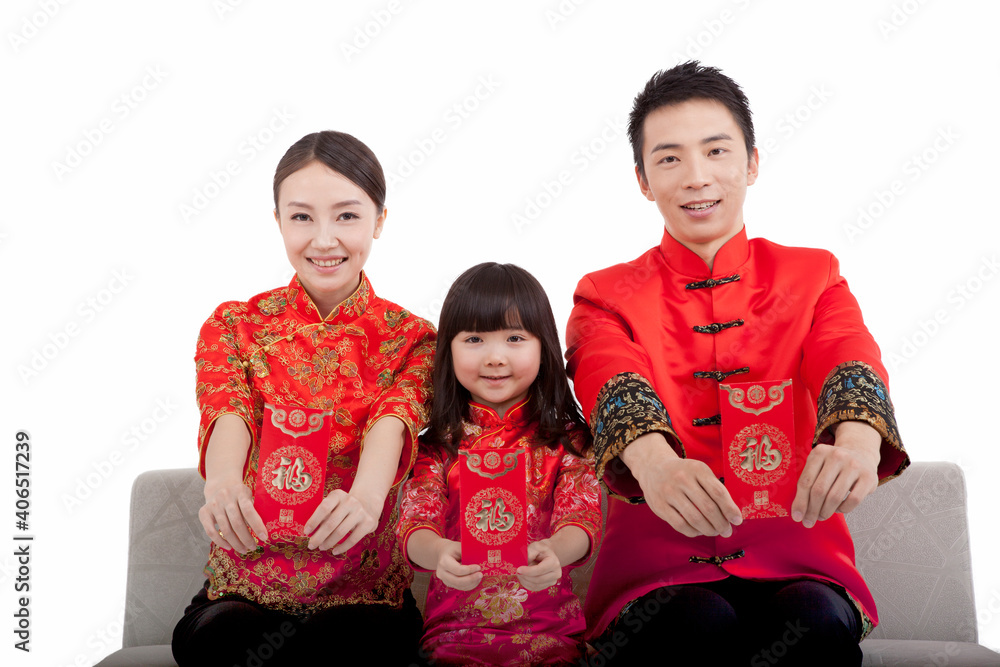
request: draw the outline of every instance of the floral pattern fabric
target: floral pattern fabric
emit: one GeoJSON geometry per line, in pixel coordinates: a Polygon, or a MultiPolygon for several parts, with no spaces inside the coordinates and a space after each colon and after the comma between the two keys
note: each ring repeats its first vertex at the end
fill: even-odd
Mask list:
{"type": "MultiPolygon", "coordinates": [[[[841,363],[829,373],[818,398],[818,414],[815,439],[816,443],[832,441],[826,432],[828,427],[845,420],[862,421],[869,424],[882,436],[883,440],[898,449],[902,448],[901,440],[895,418],[893,405],[885,384],[870,365],[859,361],[841,363]]],[[[905,458],[900,460],[891,459],[879,461],[879,484],[894,478],[903,472],[909,460],[905,458]]]]}
{"type": "MultiPolygon", "coordinates": [[[[661,432],[682,457],[685,451],[671,425],[670,417],[649,381],[637,373],[620,373],[612,378],[602,387],[591,414],[590,421],[593,434],[597,476],[603,483],[611,472],[607,469],[632,441],[645,434],[656,431],[661,432]]],[[[640,496],[625,497],[609,489],[609,495],[634,503],[645,502],[640,496]]]]}
{"type": "MultiPolygon", "coordinates": [[[[461,591],[447,587],[434,575],[431,580],[425,610],[424,650],[437,665],[501,665],[575,664],[581,655],[581,639],[584,627],[581,605],[574,594],[569,573],[578,563],[563,568],[561,580],[545,591],[532,592],[522,588],[515,575],[486,576],[473,591],[461,591]]],[[[509,409],[503,419],[489,408],[472,402],[469,408],[470,418],[462,424],[465,436],[459,448],[476,449],[527,447],[527,526],[529,543],[549,537],[564,526],[576,525],[588,534],[592,545],[599,543],[601,526],[600,495],[592,455],[581,458],[566,451],[562,446],[536,442],[536,425],[523,420],[524,403],[509,409]]],[[[401,517],[397,530],[405,550],[406,541],[415,530],[430,529],[450,540],[461,541],[458,458],[422,447],[411,478],[405,485],[400,507],[401,517]]],[[[582,451],[586,442],[586,432],[575,425],[566,426],[574,447],[582,451]]]]}
{"type": "Polygon", "coordinates": [[[216,419],[227,413],[242,417],[253,438],[243,477],[252,491],[255,486],[264,402],[323,409],[334,413],[324,495],[335,489],[349,491],[357,471],[362,442],[370,426],[387,415],[399,418],[406,426],[405,443],[397,473],[376,529],[342,556],[306,548],[307,538],[267,544],[244,556],[212,544],[206,569],[212,599],[233,593],[287,613],[303,613],[342,604],[385,604],[398,607],[413,576],[394,535],[396,487],[407,475],[415,459],[417,433],[425,424],[431,388],[430,377],[436,333],[430,323],[375,295],[366,276],[356,291],[324,320],[296,278],[286,287],[271,290],[243,302],[223,302],[203,325],[196,350],[197,396],[201,412],[199,469],[204,476],[205,451],[216,419]]]}

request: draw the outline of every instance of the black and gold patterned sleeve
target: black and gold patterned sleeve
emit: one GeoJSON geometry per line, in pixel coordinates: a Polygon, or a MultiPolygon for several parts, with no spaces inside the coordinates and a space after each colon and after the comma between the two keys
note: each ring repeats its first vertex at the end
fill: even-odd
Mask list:
{"type": "Polygon", "coordinates": [[[892,404],[886,385],[870,364],[859,361],[841,363],[831,371],[824,382],[818,401],[818,414],[814,445],[831,440],[827,429],[842,421],[862,421],[873,427],[882,437],[881,458],[878,468],[880,484],[901,474],[910,463],[900,438],[892,404]]]}
{"type": "Polygon", "coordinates": [[[641,489],[625,465],[619,461],[609,469],[608,467],[632,441],[650,432],[661,432],[679,455],[684,457],[684,450],[677,435],[673,429],[666,409],[648,380],[638,373],[621,373],[614,376],[601,388],[591,415],[590,423],[594,439],[594,449],[597,478],[604,482],[612,495],[635,502],[641,502],[641,489]]]}

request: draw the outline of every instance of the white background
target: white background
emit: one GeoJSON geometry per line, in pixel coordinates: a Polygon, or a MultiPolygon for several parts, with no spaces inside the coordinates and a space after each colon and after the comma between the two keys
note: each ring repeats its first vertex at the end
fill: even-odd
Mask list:
{"type": "Polygon", "coordinates": [[[0,547],[0,663],[88,666],[119,646],[124,599],[128,495],[133,478],[144,470],[195,465],[197,420],[192,357],[198,328],[217,304],[288,283],[291,274],[271,211],[272,170],[286,148],[305,133],[323,129],[347,130],[369,144],[395,179],[388,198],[389,218],[367,268],[377,292],[436,322],[442,297],[455,276],[480,260],[514,261],[536,274],[550,295],[561,328],[567,319],[574,284],[585,272],[635,257],[661,239],[662,219],[636,186],[624,124],[634,96],[653,72],[693,56],[721,68],[745,87],[754,111],[759,145],[768,149],[745,209],[749,233],[781,243],[834,250],[885,356],[901,433],[913,459],[959,461],[968,477],[973,564],[982,643],[1000,647],[1000,568],[996,567],[997,436],[994,428],[1000,239],[997,224],[997,4],[985,1],[849,0],[838,2],[719,0],[704,2],[361,2],[347,3],[184,0],[173,2],[6,0],[0,22],[3,214],[0,218],[0,269],[4,291],[0,428],[8,461],[0,478],[0,539],[14,545],[13,442],[18,428],[32,435],[32,654],[13,650],[13,547],[0,547]],[[565,170],[561,192],[551,184],[565,170]]]}

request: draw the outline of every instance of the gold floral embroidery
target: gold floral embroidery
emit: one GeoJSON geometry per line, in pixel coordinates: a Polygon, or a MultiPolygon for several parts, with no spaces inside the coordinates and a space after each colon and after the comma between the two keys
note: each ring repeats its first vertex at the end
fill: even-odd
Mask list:
{"type": "Polygon", "coordinates": [[[339,431],[333,434],[331,441],[331,452],[335,453],[341,451],[352,441],[339,431]]]}
{"type": "Polygon", "coordinates": [[[341,426],[353,426],[355,425],[351,418],[351,412],[345,408],[338,408],[334,413],[334,421],[341,426]]]}
{"type": "Polygon", "coordinates": [[[386,388],[392,385],[394,377],[394,374],[391,369],[386,369],[381,372],[376,380],[376,385],[382,388],[386,388]]]}
{"type": "Polygon", "coordinates": [[[289,581],[289,587],[294,595],[305,597],[312,594],[318,586],[319,581],[318,578],[304,571],[299,571],[289,581]]]}
{"type": "Polygon", "coordinates": [[[883,460],[879,466],[879,485],[901,474],[911,462],[903,447],[894,415],[894,408],[885,385],[872,366],[859,360],[840,364],[830,371],[823,385],[818,401],[818,416],[814,444],[825,441],[827,429],[841,421],[855,420],[867,423],[880,433],[885,443],[899,454],[895,468],[889,468],[892,464],[883,451],[883,460]]]}
{"type": "Polygon", "coordinates": [[[532,640],[530,646],[532,652],[536,655],[540,653],[547,652],[548,650],[559,646],[559,642],[551,636],[547,635],[536,635],[532,640]]]}
{"type": "Polygon", "coordinates": [[[271,316],[277,315],[283,313],[287,305],[287,299],[285,295],[279,293],[260,300],[257,305],[259,309],[264,315],[271,316]]]}
{"type": "Polygon", "coordinates": [[[256,377],[263,378],[269,376],[271,372],[270,366],[263,354],[255,354],[251,359],[253,373],[256,377]]]}
{"type": "MultiPolygon", "coordinates": [[[[203,326],[196,349],[197,393],[202,415],[198,442],[203,449],[215,420],[222,414],[237,414],[245,420],[254,435],[244,478],[251,490],[256,484],[261,412],[264,400],[336,411],[327,468],[327,491],[349,484],[356,472],[362,428],[380,415],[391,412],[405,422],[414,440],[425,421],[434,338],[432,325],[373,295],[365,278],[357,291],[323,322],[295,278],[292,285],[259,295],[246,302],[222,304],[203,326]],[[400,319],[391,336],[386,328],[386,310],[393,311],[388,320],[400,319]],[[378,387],[372,379],[384,373],[390,382],[378,387]],[[376,351],[386,342],[388,355],[376,351]]],[[[342,557],[306,548],[306,540],[269,544],[245,557],[213,547],[206,570],[212,596],[240,595],[274,609],[296,613],[345,604],[381,604],[398,606],[413,575],[395,540],[393,501],[388,501],[378,528],[342,557]]],[[[410,447],[403,465],[411,464],[416,447],[410,447]]]]}
{"type": "Polygon", "coordinates": [[[401,322],[410,316],[410,313],[404,309],[404,310],[395,311],[387,308],[384,318],[387,325],[390,329],[394,329],[398,327],[401,322]]]}
{"type": "Polygon", "coordinates": [[[342,488],[343,484],[343,480],[341,476],[334,473],[328,473],[324,489],[324,494],[327,494],[333,490],[342,488]]]}
{"type": "Polygon", "coordinates": [[[298,362],[289,370],[289,374],[303,384],[309,387],[312,395],[317,394],[324,385],[331,384],[336,381],[334,373],[340,366],[339,356],[335,350],[325,347],[318,349],[311,359],[311,363],[298,362]]]}
{"type": "Polygon", "coordinates": [[[406,342],[406,336],[400,335],[394,339],[385,341],[380,344],[379,353],[388,357],[395,357],[403,348],[406,342]]]}
{"type": "Polygon", "coordinates": [[[494,625],[500,625],[509,623],[524,616],[524,609],[522,603],[528,599],[528,591],[520,587],[516,579],[505,579],[497,577],[487,577],[481,584],[479,595],[473,606],[482,613],[483,619],[494,625]]]}

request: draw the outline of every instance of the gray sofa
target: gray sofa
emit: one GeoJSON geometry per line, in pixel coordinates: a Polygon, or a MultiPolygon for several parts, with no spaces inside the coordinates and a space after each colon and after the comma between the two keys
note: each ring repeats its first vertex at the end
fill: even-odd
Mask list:
{"type": "MultiPolygon", "coordinates": [[[[1000,666],[1000,655],[978,644],[970,560],[965,483],[960,467],[950,463],[915,463],[904,475],[880,488],[847,518],[856,546],[856,560],[876,599],[880,617],[880,626],[862,643],[865,665],[897,665],[1000,666]]],[[[203,483],[195,469],[149,471],[136,478],[132,493],[123,648],[100,662],[99,666],[174,666],[169,646],[172,630],[192,596],[203,584],[208,541],[196,515],[203,502],[203,483]]],[[[584,597],[591,570],[586,567],[574,571],[577,593],[584,597]]],[[[416,598],[422,606],[428,580],[426,574],[418,574],[413,587],[416,598]]]]}

